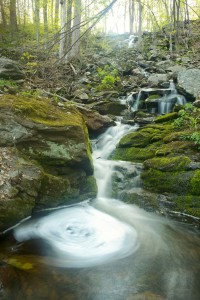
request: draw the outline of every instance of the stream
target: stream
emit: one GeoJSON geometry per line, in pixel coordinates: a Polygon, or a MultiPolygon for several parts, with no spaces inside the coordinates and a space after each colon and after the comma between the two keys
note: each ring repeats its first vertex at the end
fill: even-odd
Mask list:
{"type": "Polygon", "coordinates": [[[200,299],[200,287],[199,283],[200,273],[200,241],[198,232],[184,224],[167,219],[145,211],[136,206],[126,204],[114,198],[115,192],[112,182],[112,175],[117,173],[120,178],[120,170],[126,168],[130,174],[132,189],[142,189],[140,178],[140,171],[141,165],[127,162],[109,160],[109,157],[123,135],[137,129],[137,125],[133,126],[122,124],[118,119],[115,126],[111,127],[96,139],[92,141],[94,169],[98,187],[98,194],[96,199],[90,199],[82,203],[45,211],[43,216],[26,219],[12,229],[12,234],[8,234],[5,239],[0,242],[0,255],[1,259],[0,272],[0,300],[47,300],[69,300],[73,299],[94,300],[196,300],[200,299]]]}

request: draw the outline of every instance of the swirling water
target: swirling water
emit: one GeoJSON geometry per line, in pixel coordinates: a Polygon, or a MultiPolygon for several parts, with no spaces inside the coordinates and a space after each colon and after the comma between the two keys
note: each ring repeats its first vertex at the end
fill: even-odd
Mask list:
{"type": "MultiPolygon", "coordinates": [[[[14,228],[14,235],[18,243],[10,248],[10,256],[5,262],[10,266],[7,270],[8,274],[2,281],[6,291],[0,299],[56,299],[127,300],[147,299],[174,300],[197,300],[200,296],[199,276],[200,272],[200,241],[198,233],[185,226],[147,212],[135,206],[126,204],[116,199],[112,199],[113,190],[111,177],[116,168],[122,165],[127,166],[125,162],[116,162],[108,160],[110,154],[114,149],[122,136],[128,132],[136,130],[137,126],[133,127],[117,122],[116,126],[110,128],[97,139],[93,141],[93,155],[95,174],[99,190],[97,199],[87,201],[51,211],[45,216],[27,220],[14,228]],[[27,268],[27,262],[31,270],[24,271],[23,267],[27,268]],[[17,270],[17,274],[13,274],[13,265],[17,270]]],[[[133,181],[133,188],[137,188],[137,182],[133,181]]],[[[129,169],[131,163],[126,163],[129,169]]]]}

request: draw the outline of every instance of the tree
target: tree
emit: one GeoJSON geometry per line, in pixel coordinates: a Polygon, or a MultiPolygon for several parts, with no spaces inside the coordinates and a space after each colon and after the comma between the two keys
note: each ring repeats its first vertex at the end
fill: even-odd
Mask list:
{"type": "Polygon", "coordinates": [[[17,31],[18,28],[17,24],[17,20],[16,5],[16,0],[10,0],[10,26],[11,32],[12,34],[17,31]]]}
{"type": "Polygon", "coordinates": [[[3,3],[3,0],[0,0],[0,8],[2,23],[3,27],[5,28],[7,24],[6,19],[5,11],[3,3]]]}
{"type": "Polygon", "coordinates": [[[134,32],[134,28],[135,12],[135,1],[133,0],[129,0],[129,20],[130,34],[133,34],[134,32]]]}

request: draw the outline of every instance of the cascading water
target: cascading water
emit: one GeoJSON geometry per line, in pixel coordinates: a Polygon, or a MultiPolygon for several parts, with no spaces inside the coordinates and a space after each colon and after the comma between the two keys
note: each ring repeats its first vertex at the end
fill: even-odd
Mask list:
{"type": "Polygon", "coordinates": [[[166,114],[171,112],[172,111],[175,104],[185,105],[186,103],[186,101],[185,97],[177,93],[177,91],[174,83],[173,80],[170,80],[170,85],[169,87],[170,93],[169,95],[165,95],[161,98],[159,99],[158,106],[158,110],[159,114],[166,114]]]}
{"type": "Polygon", "coordinates": [[[137,95],[135,95],[131,94],[127,96],[126,101],[129,111],[133,112],[137,111],[141,104],[141,100],[145,100],[144,99],[143,95],[145,94],[147,98],[148,93],[153,92],[158,95],[161,91],[163,96],[154,100],[157,104],[155,105],[157,106],[150,110],[154,113],[156,112],[159,114],[166,114],[172,112],[175,105],[177,104],[184,105],[186,104],[186,100],[184,96],[177,93],[177,91],[174,83],[171,79],[169,83],[169,88],[165,90],[163,89],[157,90],[153,88],[146,88],[139,91],[137,95]]]}
{"type": "MultiPolygon", "coordinates": [[[[16,299],[59,299],[116,300],[134,299],[181,300],[185,299],[198,300],[200,293],[199,280],[200,270],[199,266],[200,250],[200,241],[198,236],[195,232],[173,222],[149,213],[135,206],[125,204],[118,200],[112,198],[112,175],[124,162],[112,162],[107,159],[122,136],[127,133],[136,130],[137,126],[133,127],[117,122],[116,126],[110,128],[97,139],[93,141],[93,156],[95,172],[99,190],[97,199],[58,209],[46,216],[35,219],[31,219],[20,224],[14,229],[14,236],[21,243],[11,249],[11,264],[21,259],[17,266],[22,266],[24,260],[31,265],[36,265],[39,270],[38,274],[28,272],[31,279],[28,283],[26,272],[20,274],[20,284],[23,277],[28,287],[27,292],[22,286],[18,287],[11,282],[5,300],[16,299]],[[41,254],[35,257],[27,255],[26,244],[32,240],[31,249],[35,247],[41,249],[41,254]],[[40,289],[41,282],[47,282],[51,288],[40,289]],[[37,295],[30,296],[33,289],[37,295]],[[38,283],[35,289],[34,283],[38,283]]],[[[135,188],[134,178],[131,178],[133,188],[135,188]]]]}

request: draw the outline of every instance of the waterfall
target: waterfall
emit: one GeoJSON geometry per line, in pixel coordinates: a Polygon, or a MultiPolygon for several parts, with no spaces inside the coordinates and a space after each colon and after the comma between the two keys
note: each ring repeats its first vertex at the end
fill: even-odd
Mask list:
{"type": "Polygon", "coordinates": [[[184,96],[179,94],[178,93],[174,84],[173,80],[169,80],[169,88],[167,89],[161,89],[149,88],[141,89],[138,93],[137,95],[133,94],[128,95],[126,99],[126,103],[128,108],[128,110],[133,112],[137,111],[142,104],[141,99],[145,100],[145,94],[148,98],[152,93],[164,95],[159,98],[155,98],[155,107],[151,108],[151,112],[155,113],[156,112],[159,114],[166,114],[172,112],[175,105],[177,104],[181,105],[185,105],[186,104],[186,100],[184,96]]]}
{"type": "Polygon", "coordinates": [[[122,125],[120,120],[116,122],[116,126],[110,128],[96,140],[93,143],[93,158],[94,168],[95,172],[94,173],[97,183],[98,189],[98,193],[97,198],[102,197],[112,197],[112,175],[117,167],[120,167],[123,163],[123,166],[127,165],[127,167],[131,164],[129,163],[116,161],[112,161],[107,159],[115,148],[118,143],[122,137],[130,131],[134,131],[139,127],[136,125],[133,127],[129,125],[123,124],[122,125]]]}
{"type": "Polygon", "coordinates": [[[158,104],[158,110],[159,114],[166,114],[172,112],[173,108],[176,104],[183,105],[187,104],[186,103],[186,101],[185,97],[177,93],[177,91],[174,83],[173,80],[170,80],[170,85],[169,87],[170,93],[168,96],[167,94],[163,96],[163,97],[159,99],[158,104]]]}

